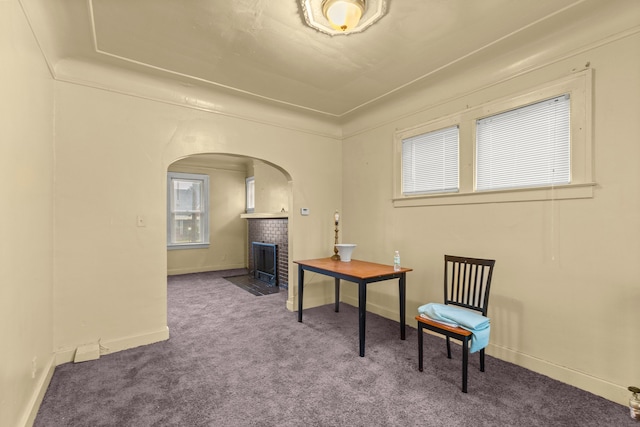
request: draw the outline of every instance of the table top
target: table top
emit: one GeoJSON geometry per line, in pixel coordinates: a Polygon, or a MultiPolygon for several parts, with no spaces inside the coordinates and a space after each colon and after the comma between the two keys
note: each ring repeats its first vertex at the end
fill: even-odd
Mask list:
{"type": "Polygon", "coordinates": [[[361,279],[365,279],[409,272],[413,269],[402,267],[397,271],[394,270],[392,265],[387,265],[374,263],[352,259],[351,261],[345,262],[328,258],[294,261],[297,264],[337,273],[361,279]]]}

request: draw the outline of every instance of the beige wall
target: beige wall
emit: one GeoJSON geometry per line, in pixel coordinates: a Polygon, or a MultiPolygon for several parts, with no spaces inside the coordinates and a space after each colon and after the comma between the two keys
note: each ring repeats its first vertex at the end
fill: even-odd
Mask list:
{"type": "MultiPolygon", "coordinates": [[[[60,362],[69,361],[76,346],[100,341],[105,353],[167,338],[166,298],[167,251],[166,246],[166,173],[169,165],[179,159],[198,153],[224,153],[257,158],[280,167],[291,176],[293,207],[310,207],[314,216],[290,218],[290,259],[319,257],[324,254],[323,248],[331,235],[329,218],[340,201],[341,162],[334,162],[341,141],[309,132],[302,132],[273,123],[264,123],[156,101],[62,82],[56,82],[56,206],[55,210],[56,246],[54,321],[54,347],[60,362]],[[137,215],[146,217],[146,227],[136,227],[137,215]]],[[[312,305],[316,293],[322,303],[325,291],[323,287],[310,287],[308,301],[312,305]]],[[[290,289],[288,306],[293,307],[294,289],[290,289]]],[[[298,125],[304,125],[304,120],[298,119],[298,125]]]]}
{"type": "Polygon", "coordinates": [[[0,255],[2,267],[0,271],[0,339],[1,344],[0,367],[0,426],[18,426],[31,422],[53,371],[52,280],[53,248],[53,81],[18,3],[13,1],[0,1],[0,127],[2,134],[0,145],[0,207],[0,255]]]}
{"type": "Polygon", "coordinates": [[[287,212],[289,209],[289,189],[287,177],[278,169],[259,161],[255,161],[253,165],[253,174],[255,178],[255,213],[274,213],[287,212]]]}
{"type": "MultiPolygon", "coordinates": [[[[640,147],[638,140],[640,133],[640,35],[632,34],[571,55],[564,59],[537,64],[516,77],[502,78],[489,85],[486,77],[500,75],[502,62],[459,68],[442,76],[432,76],[438,84],[405,97],[401,102],[386,105],[345,125],[348,135],[343,144],[343,238],[358,244],[356,257],[391,264],[394,250],[400,250],[403,264],[414,269],[408,276],[407,320],[411,325],[418,306],[429,301],[442,301],[443,253],[497,259],[489,311],[493,326],[489,353],[622,403],[628,398],[627,385],[640,383],[640,345],[637,316],[640,305],[640,286],[635,269],[640,258],[640,147]],[[588,62],[594,71],[594,112],[593,116],[595,180],[594,197],[590,199],[394,208],[392,202],[392,151],[394,132],[553,81],[583,68],[588,62]],[[413,112],[407,112],[407,104],[413,105],[413,112]]],[[[397,319],[397,289],[379,286],[369,290],[369,310],[397,319]]],[[[345,286],[345,299],[355,304],[358,297],[354,286],[345,286]]],[[[511,68],[517,63],[515,58],[502,58],[511,68]]],[[[518,51],[518,55],[527,57],[528,51],[518,51]]]]}
{"type": "Polygon", "coordinates": [[[219,167],[195,167],[187,165],[179,161],[169,166],[169,171],[177,172],[205,174],[209,176],[209,202],[210,206],[209,217],[210,246],[205,249],[180,249],[167,251],[167,267],[169,275],[242,268],[246,267],[247,237],[246,220],[239,218],[245,209],[245,182],[246,170],[232,170],[219,167]]]}
{"type": "MultiPolygon", "coordinates": [[[[289,260],[326,256],[333,244],[333,211],[342,211],[341,240],[357,243],[356,257],[390,264],[394,249],[401,250],[403,264],[414,268],[408,279],[408,321],[420,303],[438,298],[443,253],[456,253],[497,258],[497,265],[490,311],[494,328],[489,353],[623,403],[627,400],[626,386],[640,382],[637,360],[640,351],[636,330],[640,292],[634,268],[640,255],[640,146],[637,142],[640,131],[640,37],[635,30],[620,38],[609,28],[628,28],[602,16],[611,26],[583,25],[545,39],[529,40],[524,33],[513,38],[512,51],[496,44],[482,54],[495,54],[491,63],[474,58],[425,79],[423,85],[388,96],[389,103],[354,116],[340,126],[279,108],[268,108],[226,95],[213,94],[71,61],[61,64],[111,78],[110,90],[91,88],[91,83],[53,82],[17,0],[0,1],[0,87],[0,120],[4,138],[0,146],[2,186],[0,323],[3,351],[0,366],[0,425],[28,425],[48,384],[54,362],[70,361],[77,346],[100,341],[106,353],[168,338],[166,302],[166,171],[174,161],[197,153],[227,153],[260,159],[285,171],[289,193],[289,260]],[[393,132],[559,78],[586,66],[594,69],[594,115],[595,191],[592,199],[534,202],[404,208],[391,207],[393,132]],[[562,59],[557,50],[571,51],[586,30],[598,42],[562,59]],[[183,91],[191,91],[183,98],[196,101],[193,108],[179,105],[183,91]],[[147,220],[144,228],[135,223],[139,214],[147,220]],[[310,216],[299,216],[300,207],[310,208],[310,216]],[[341,147],[340,133],[347,135],[341,147]]],[[[397,312],[394,288],[380,285],[369,289],[369,310],[396,319],[397,312]]],[[[305,306],[332,302],[331,282],[315,274],[307,278],[305,306]]],[[[355,305],[354,286],[344,285],[344,300],[355,305]]],[[[287,308],[295,308],[296,286],[290,286],[287,308]]],[[[296,269],[290,264],[290,283],[297,283],[296,269]]]]}

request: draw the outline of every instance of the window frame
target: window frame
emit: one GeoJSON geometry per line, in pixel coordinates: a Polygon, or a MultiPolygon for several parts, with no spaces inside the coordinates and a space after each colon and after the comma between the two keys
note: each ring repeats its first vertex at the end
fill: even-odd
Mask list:
{"type": "Polygon", "coordinates": [[[245,213],[255,213],[255,176],[245,178],[245,213]]]}
{"type": "MultiPolygon", "coordinates": [[[[403,171],[402,178],[402,195],[414,195],[457,192],[459,188],[459,127],[455,125],[409,136],[405,136],[402,140],[402,167],[403,171]],[[451,166],[447,160],[452,153],[447,150],[449,147],[442,141],[437,141],[436,145],[440,147],[444,146],[444,156],[438,156],[431,163],[447,164],[441,171],[446,172],[444,175],[429,174],[429,176],[438,180],[443,179],[445,183],[452,179],[455,181],[455,187],[446,189],[439,185],[435,186],[433,181],[425,182],[422,180],[415,179],[411,181],[414,187],[421,182],[424,184],[429,184],[430,188],[415,189],[411,191],[404,187],[408,184],[405,180],[406,175],[404,170],[405,162],[405,143],[411,143],[415,153],[416,144],[409,141],[417,137],[424,137],[429,138],[437,134],[436,138],[448,140],[448,131],[455,129],[455,161],[452,162],[454,167],[450,170],[447,166],[451,166]],[[453,174],[449,173],[453,170],[453,174]]],[[[417,163],[421,163],[421,160],[415,161],[417,156],[410,156],[413,171],[417,163]]]]}
{"type": "Polygon", "coordinates": [[[563,185],[571,184],[571,138],[570,131],[571,125],[570,94],[565,94],[525,105],[486,117],[476,119],[475,160],[474,168],[475,191],[489,191],[563,185]],[[519,170],[513,175],[508,171],[517,162],[528,170],[527,181],[517,185],[511,180],[524,178],[519,170]],[[555,164],[559,169],[558,176],[567,179],[554,182],[547,174],[550,160],[559,159],[555,164]],[[554,138],[537,137],[533,140],[527,138],[542,130],[547,131],[551,128],[548,121],[553,118],[553,131],[554,138]],[[513,132],[525,132],[525,138],[515,143],[519,150],[513,150],[513,156],[509,154],[509,145],[514,145],[513,132]],[[549,147],[552,143],[556,146],[554,150],[545,149],[545,157],[538,154],[532,155],[532,151],[539,147],[549,147]],[[508,138],[500,138],[501,130],[506,122],[509,129],[508,138]],[[536,120],[520,120],[523,116],[537,113],[536,120]],[[498,181],[492,185],[485,180],[490,177],[498,181]],[[485,177],[484,188],[480,186],[482,173],[485,177]],[[480,131],[484,127],[485,139],[480,137],[480,131]],[[493,148],[494,143],[507,151],[493,148]],[[480,155],[484,151],[484,162],[480,162],[480,155]],[[540,169],[540,164],[545,164],[544,173],[540,169]],[[563,114],[558,114],[559,108],[563,108],[563,114]],[[549,181],[542,184],[543,178],[549,181]],[[492,138],[494,132],[499,136],[492,138]],[[524,158],[530,161],[520,161],[524,158]],[[565,131],[559,133],[554,131],[565,131]]]}
{"type": "Polygon", "coordinates": [[[209,201],[210,197],[209,190],[209,176],[205,174],[186,173],[176,172],[167,172],[167,250],[186,249],[201,249],[208,248],[210,244],[209,222],[210,212],[210,208],[209,201]],[[202,210],[201,214],[202,232],[202,242],[175,243],[172,242],[172,208],[173,194],[172,181],[177,180],[202,181],[202,210]]]}
{"type": "Polygon", "coordinates": [[[418,198],[452,194],[457,194],[453,192],[428,192],[417,194],[403,194],[403,172],[402,168],[403,160],[403,141],[409,138],[441,130],[452,127],[458,127],[458,160],[459,164],[458,171],[458,192],[460,185],[460,124],[459,117],[453,116],[445,118],[414,127],[406,129],[395,134],[394,165],[394,191],[395,195],[394,200],[399,196],[404,199],[409,198],[413,199],[418,198]]]}
{"type": "Polygon", "coordinates": [[[393,170],[393,195],[392,200],[394,207],[491,203],[565,199],[592,198],[594,185],[593,178],[592,111],[592,71],[589,69],[535,88],[517,93],[512,96],[498,99],[416,126],[395,132],[394,137],[393,170]],[[571,161],[571,184],[476,191],[476,121],[480,119],[525,106],[568,93],[571,100],[571,161]],[[410,136],[450,126],[455,124],[459,125],[459,192],[412,195],[402,195],[402,140],[410,136]]]}

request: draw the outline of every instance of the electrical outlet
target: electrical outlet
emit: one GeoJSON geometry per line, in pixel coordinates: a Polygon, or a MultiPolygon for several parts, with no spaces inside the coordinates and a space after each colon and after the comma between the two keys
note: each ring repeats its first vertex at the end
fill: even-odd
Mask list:
{"type": "Polygon", "coordinates": [[[137,226],[140,227],[146,227],[146,219],[144,216],[140,215],[138,215],[137,218],[137,226]]]}
{"type": "Polygon", "coordinates": [[[304,216],[308,216],[310,213],[309,208],[301,208],[300,210],[300,214],[304,216]]]}

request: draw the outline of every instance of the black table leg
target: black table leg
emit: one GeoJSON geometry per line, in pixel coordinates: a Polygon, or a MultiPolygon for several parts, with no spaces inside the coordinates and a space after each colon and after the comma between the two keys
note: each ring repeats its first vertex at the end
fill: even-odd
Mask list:
{"type": "Polygon", "coordinates": [[[339,312],[340,290],[340,280],[339,278],[335,278],[335,312],[339,312]]]}
{"type": "Polygon", "coordinates": [[[299,264],[298,269],[298,322],[302,322],[303,302],[303,298],[304,276],[304,272],[303,268],[299,264]]]}
{"type": "Polygon", "coordinates": [[[406,273],[401,273],[399,280],[399,301],[400,307],[399,305],[400,317],[400,324],[401,340],[405,340],[406,334],[406,327],[405,323],[406,311],[406,273]]]}
{"type": "Polygon", "coordinates": [[[359,284],[359,343],[360,357],[364,357],[365,351],[365,341],[366,319],[366,282],[362,281],[359,284]]]}

